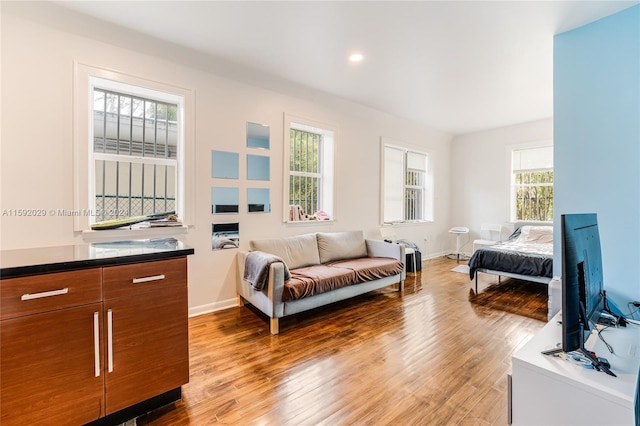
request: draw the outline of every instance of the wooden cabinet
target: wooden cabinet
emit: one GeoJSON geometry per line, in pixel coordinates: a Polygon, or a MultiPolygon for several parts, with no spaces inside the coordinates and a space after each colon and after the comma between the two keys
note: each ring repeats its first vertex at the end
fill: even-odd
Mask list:
{"type": "Polygon", "coordinates": [[[188,351],[188,314],[186,268],[186,258],[104,268],[103,279],[104,293],[105,327],[107,334],[106,411],[110,414],[136,403],[188,383],[189,374],[188,351]]]}
{"type": "Polygon", "coordinates": [[[5,279],[1,279],[0,304],[0,422],[3,426],[18,425],[80,425],[95,421],[102,422],[107,415],[119,419],[132,413],[131,407],[153,400],[163,393],[173,394],[189,379],[188,338],[187,266],[186,256],[169,259],[5,279]]]}
{"type": "Polygon", "coordinates": [[[104,377],[101,369],[103,356],[101,340],[102,332],[101,269],[86,270],[12,279],[2,281],[0,312],[0,422],[3,426],[48,424],[65,425],[78,425],[97,419],[104,414],[104,377]]]}

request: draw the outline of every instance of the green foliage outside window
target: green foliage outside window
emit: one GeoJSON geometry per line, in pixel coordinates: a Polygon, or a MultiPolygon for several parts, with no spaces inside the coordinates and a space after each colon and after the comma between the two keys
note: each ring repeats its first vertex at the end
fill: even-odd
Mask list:
{"type": "Polygon", "coordinates": [[[290,129],[290,174],[289,191],[290,195],[289,202],[290,205],[298,205],[308,214],[312,214],[319,210],[320,190],[321,181],[320,166],[320,147],[322,136],[318,134],[294,129],[290,129]]]}
{"type": "Polygon", "coordinates": [[[553,220],[553,171],[538,171],[534,172],[520,172],[515,174],[516,198],[516,220],[549,221],[553,220]]]}

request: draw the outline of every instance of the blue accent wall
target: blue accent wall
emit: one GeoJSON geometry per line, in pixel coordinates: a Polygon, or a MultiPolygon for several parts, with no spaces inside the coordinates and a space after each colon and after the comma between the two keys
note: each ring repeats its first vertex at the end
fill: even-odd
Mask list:
{"type": "Polygon", "coordinates": [[[555,195],[554,204],[555,220],[554,267],[555,275],[561,275],[560,215],[564,213],[597,213],[603,254],[604,285],[608,295],[627,313],[627,301],[640,299],[640,4],[579,28],[554,36],[554,147],[555,195]]]}

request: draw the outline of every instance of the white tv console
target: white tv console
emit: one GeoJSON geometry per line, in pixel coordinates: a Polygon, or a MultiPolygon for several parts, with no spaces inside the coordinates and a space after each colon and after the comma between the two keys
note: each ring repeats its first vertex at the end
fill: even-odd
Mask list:
{"type": "Polygon", "coordinates": [[[594,331],[584,347],[609,360],[612,370],[618,377],[613,377],[601,372],[583,367],[560,357],[541,355],[542,351],[553,349],[562,339],[561,311],[535,336],[512,356],[512,373],[509,379],[509,417],[512,425],[558,425],[631,426],[636,425],[635,413],[637,401],[638,376],[640,365],[640,326],[631,324],[626,327],[604,329],[601,334],[613,348],[615,354],[611,354],[594,331]]]}

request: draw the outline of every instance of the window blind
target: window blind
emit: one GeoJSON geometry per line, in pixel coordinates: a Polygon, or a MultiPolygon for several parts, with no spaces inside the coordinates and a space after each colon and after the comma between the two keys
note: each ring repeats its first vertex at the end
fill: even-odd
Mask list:
{"type": "Polygon", "coordinates": [[[384,194],[383,217],[384,222],[402,221],[404,219],[402,209],[404,197],[404,154],[403,150],[388,146],[384,146],[384,194]]]}
{"type": "Polygon", "coordinates": [[[512,170],[514,173],[536,171],[553,169],[553,146],[546,146],[544,147],[539,147],[512,151],[512,170]]]}

